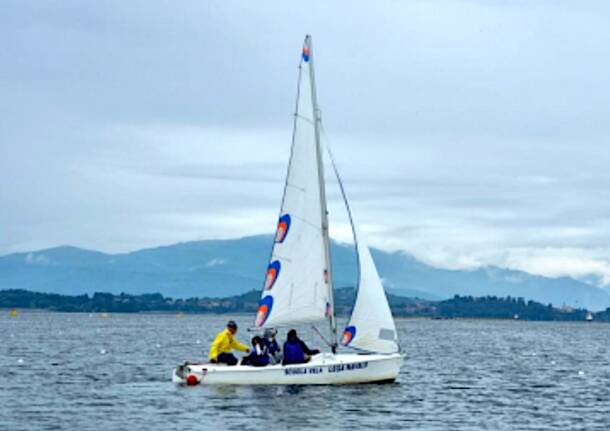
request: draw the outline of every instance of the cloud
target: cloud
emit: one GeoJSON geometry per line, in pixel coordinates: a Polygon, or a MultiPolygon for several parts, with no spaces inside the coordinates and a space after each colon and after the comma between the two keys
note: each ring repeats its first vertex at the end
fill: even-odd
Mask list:
{"type": "Polygon", "coordinates": [[[597,283],[603,286],[610,287],[610,249],[594,250],[587,250],[568,248],[543,248],[539,249],[510,249],[505,260],[505,266],[520,269],[530,273],[544,274],[555,277],[569,276],[582,279],[586,281],[591,281],[590,276],[593,275],[597,276],[597,283]]]}
{"type": "MultiPolygon", "coordinates": [[[[180,9],[161,3],[108,2],[89,5],[72,2],[44,5],[8,1],[0,18],[0,37],[12,42],[0,55],[0,180],[4,185],[0,190],[0,254],[68,243],[111,252],[195,239],[236,237],[273,231],[278,212],[289,152],[299,50],[304,33],[313,33],[319,97],[327,135],[338,163],[357,220],[373,246],[390,250],[402,250],[438,267],[459,268],[498,265],[553,276],[571,275],[598,284],[608,284],[610,190],[610,130],[607,101],[610,59],[602,54],[610,43],[606,2],[496,2],[482,1],[311,3],[308,15],[280,2],[248,5],[232,2],[186,2],[180,9]]],[[[345,242],[351,238],[347,218],[332,173],[326,172],[332,235],[345,242]]]]}

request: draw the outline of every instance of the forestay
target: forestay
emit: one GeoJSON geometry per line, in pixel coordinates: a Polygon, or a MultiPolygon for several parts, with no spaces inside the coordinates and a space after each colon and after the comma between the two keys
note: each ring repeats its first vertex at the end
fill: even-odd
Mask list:
{"type": "Polygon", "coordinates": [[[396,328],[382,283],[373,260],[368,246],[361,231],[357,228],[337,166],[329,146],[326,147],[348,214],[352,229],[358,261],[358,287],[356,299],[349,322],[342,337],[342,344],[369,352],[386,353],[395,353],[399,351],[396,328]]]}
{"type": "Polygon", "coordinates": [[[290,159],[279,221],[259,307],[255,323],[256,327],[270,327],[323,320],[329,311],[328,270],[327,272],[322,225],[322,213],[319,153],[316,137],[316,113],[312,82],[312,64],[310,38],[306,38],[300,64],[297,102],[290,159]]]}

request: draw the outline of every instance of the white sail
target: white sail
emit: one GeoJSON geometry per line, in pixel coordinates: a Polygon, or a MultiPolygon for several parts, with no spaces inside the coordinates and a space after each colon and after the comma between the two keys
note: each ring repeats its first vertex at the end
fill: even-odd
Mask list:
{"type": "Polygon", "coordinates": [[[337,353],[336,322],[334,318],[328,227],[322,158],[319,135],[321,122],[316,116],[315,84],[311,53],[311,40],[309,36],[305,40],[299,75],[299,92],[290,161],[279,221],[261,301],[255,323],[259,328],[318,321],[328,317],[332,336],[330,344],[332,352],[313,355],[307,364],[279,364],[256,367],[245,365],[228,366],[216,363],[186,361],[174,369],[172,379],[175,383],[188,385],[267,384],[345,384],[395,381],[399,373],[404,356],[398,353],[386,354],[397,351],[396,332],[384,292],[369,251],[361,236],[357,236],[343,187],[329,148],[329,153],[352,223],[357,249],[360,262],[359,293],[344,343],[370,352],[366,355],[337,353]]]}
{"type": "Polygon", "coordinates": [[[354,231],[360,271],[357,296],[350,320],[344,332],[342,339],[343,345],[372,352],[385,353],[394,353],[398,351],[397,336],[396,328],[382,283],[368,247],[360,231],[354,225],[354,231]]]}
{"type": "Polygon", "coordinates": [[[261,300],[255,322],[256,327],[270,327],[323,320],[328,315],[330,298],[323,231],[323,186],[320,182],[322,177],[320,171],[321,167],[316,127],[316,114],[312,76],[311,38],[307,37],[304,44],[300,65],[298,92],[291,154],[280,216],[261,300]]]}
{"type": "Polygon", "coordinates": [[[329,146],[326,146],[328,153],[348,214],[352,229],[358,261],[358,286],[356,299],[349,322],[344,331],[341,344],[370,352],[385,353],[395,353],[399,351],[396,328],[384,289],[368,246],[355,222],[339,172],[332,153],[329,146]]]}

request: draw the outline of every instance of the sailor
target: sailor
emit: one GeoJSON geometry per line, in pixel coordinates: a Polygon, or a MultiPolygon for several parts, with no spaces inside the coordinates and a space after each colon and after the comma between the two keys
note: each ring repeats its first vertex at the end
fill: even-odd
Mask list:
{"type": "Polygon", "coordinates": [[[252,344],[253,348],[250,354],[242,359],[241,365],[249,365],[257,367],[263,367],[269,364],[270,360],[268,350],[264,343],[263,339],[259,336],[255,336],[252,340],[252,344]]]}
{"type": "Polygon", "coordinates": [[[243,351],[249,353],[250,349],[236,340],[234,336],[237,331],[237,324],[231,319],[227,324],[226,329],[218,333],[210,348],[209,357],[210,362],[215,363],[225,363],[229,365],[236,365],[239,361],[231,352],[232,349],[243,351]]]}
{"type": "Polygon", "coordinates": [[[264,336],[263,341],[268,350],[272,363],[275,364],[281,362],[281,349],[276,339],[277,330],[272,328],[267,328],[264,332],[264,336]]]}
{"type": "Polygon", "coordinates": [[[309,349],[307,345],[302,340],[298,338],[297,333],[295,329],[291,329],[288,333],[286,342],[284,344],[284,357],[282,363],[284,365],[305,363],[309,361],[313,355],[320,353],[320,351],[316,349],[309,349]]]}

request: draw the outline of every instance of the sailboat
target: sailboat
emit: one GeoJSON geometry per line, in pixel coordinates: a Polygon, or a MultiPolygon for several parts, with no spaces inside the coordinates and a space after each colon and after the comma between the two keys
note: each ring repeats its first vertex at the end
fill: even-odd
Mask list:
{"type": "Polygon", "coordinates": [[[330,351],[315,355],[306,364],[283,365],[279,364],[260,367],[186,362],[173,370],[172,378],[175,383],[201,384],[344,384],[394,381],[398,376],[404,357],[399,348],[396,328],[382,284],[369,249],[355,223],[332,154],[329,155],[342,192],[351,223],[359,270],[358,290],[350,319],[339,340],[334,309],[328,216],[326,200],[319,111],[316,97],[312,42],[309,35],[305,38],[299,65],[299,80],[290,158],[278,224],[266,273],[259,307],[254,320],[253,330],[308,324],[318,324],[327,320],[331,336],[330,351]],[[346,353],[336,353],[340,343],[346,353]]]}

